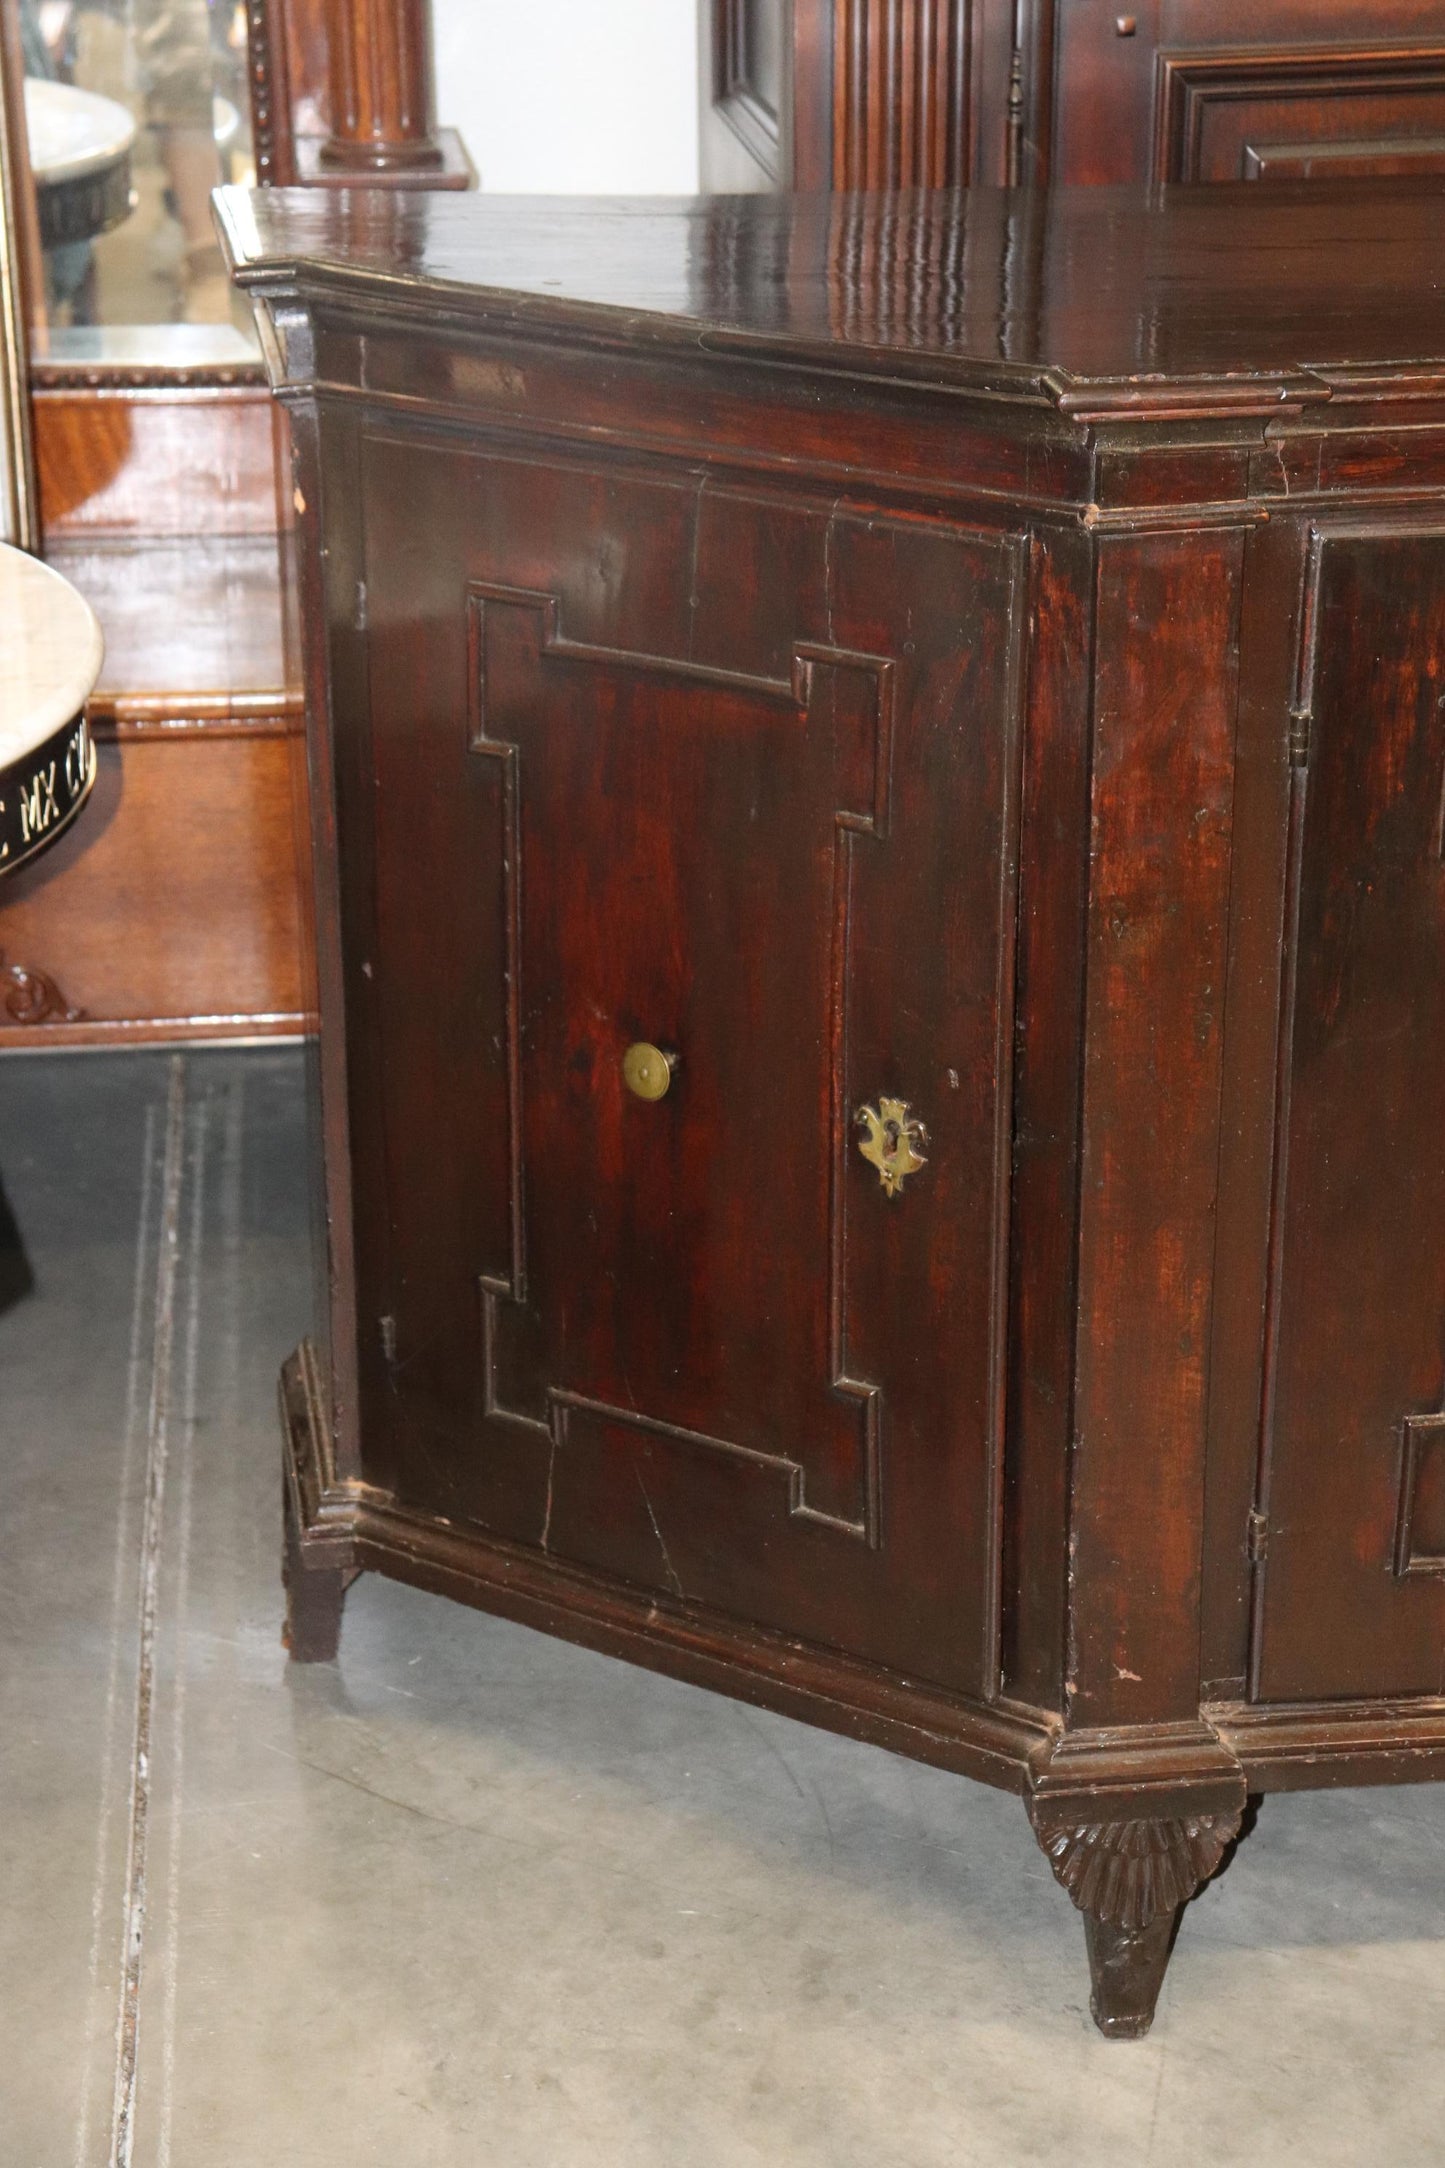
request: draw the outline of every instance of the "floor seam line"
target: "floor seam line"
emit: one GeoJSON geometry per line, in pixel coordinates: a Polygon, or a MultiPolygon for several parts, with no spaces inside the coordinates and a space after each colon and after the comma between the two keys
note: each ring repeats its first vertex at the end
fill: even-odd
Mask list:
{"type": "Polygon", "coordinates": [[[143,1330],[154,1273],[148,1270],[156,1173],[156,1106],[146,1106],[142,1153],[141,1192],[136,1235],[131,1321],[110,1618],[110,1657],[102,1735],[100,1798],[93,1875],[85,2034],[81,2066],[81,2097],[76,2128],[74,2168],[86,2168],[90,2147],[92,2082],[96,2041],[95,2007],[100,1985],[101,1948],[105,1910],[104,1889],[114,1800],[120,1777],[116,1765],[116,1729],[119,1701],[124,1589],[130,1552],[130,1498],[140,1427],[143,1330]]]}
{"type": "Polygon", "coordinates": [[[149,1826],[155,1645],[169,1437],[176,1289],[181,1247],[180,1215],[185,1160],[186,1058],[178,1053],[171,1059],[168,1088],[147,1449],[145,1503],[142,1524],[136,1707],[131,1768],[131,1793],[110,2153],[111,2168],[133,2168],[139,2035],[139,2001],[144,1945],[149,1826]]]}

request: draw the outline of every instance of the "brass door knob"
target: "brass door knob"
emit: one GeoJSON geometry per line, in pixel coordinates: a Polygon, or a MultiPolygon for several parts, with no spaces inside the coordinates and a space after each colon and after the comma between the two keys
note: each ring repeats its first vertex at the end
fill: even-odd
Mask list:
{"type": "Polygon", "coordinates": [[[668,1092],[678,1056],[663,1051],[649,1042],[637,1042],[627,1049],[622,1062],[624,1082],[633,1094],[646,1101],[658,1101],[668,1092]]]}

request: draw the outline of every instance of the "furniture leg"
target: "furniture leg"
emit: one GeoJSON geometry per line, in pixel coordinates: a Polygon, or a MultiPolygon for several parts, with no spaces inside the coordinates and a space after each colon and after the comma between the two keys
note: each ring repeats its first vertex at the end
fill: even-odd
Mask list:
{"type": "Polygon", "coordinates": [[[1137,2038],[1148,2032],[1184,1905],[1215,1871],[1241,1826],[1241,1811],[1151,1819],[1086,1822],[1035,1818],[1036,1833],[1057,1878],[1083,1914],[1092,1981],[1091,2012],[1100,2031],[1110,2038],[1137,2038]]]}
{"type": "Polygon", "coordinates": [[[282,1641],[294,1663],[334,1662],[338,1653],[344,1593],[354,1575],[341,1567],[307,1563],[296,1522],[288,1484],[285,1488],[283,1574],[287,1609],[282,1641]]]}
{"type": "Polygon", "coordinates": [[[1141,1930],[1131,1931],[1085,1913],[1084,1924],[1091,1979],[1090,2008],[1097,2028],[1108,2038],[1139,2038],[1149,2031],[1183,1907],[1157,1917],[1141,1930]]]}

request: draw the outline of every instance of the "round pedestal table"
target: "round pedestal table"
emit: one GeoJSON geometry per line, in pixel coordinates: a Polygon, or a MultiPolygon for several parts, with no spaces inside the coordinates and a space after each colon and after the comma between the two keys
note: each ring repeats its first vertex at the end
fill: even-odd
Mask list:
{"type": "MultiPolygon", "coordinates": [[[[0,880],[27,864],[65,832],[84,804],[95,781],[96,757],[84,710],[99,675],[103,654],[102,634],[92,609],[64,578],[34,557],[0,543],[0,880]]],[[[47,976],[0,954],[0,1024],[27,1025],[55,1014],[77,1018],[47,976]]]]}
{"type": "Polygon", "coordinates": [[[103,653],[102,634],[92,609],[68,582],[43,562],[0,544],[0,877],[12,873],[56,840],[76,816],[95,782],[95,752],[83,710],[99,676],[103,653]]]}
{"type": "Polygon", "coordinates": [[[27,128],[42,244],[47,249],[93,240],[125,220],[134,205],[130,163],[138,129],[131,113],[117,101],[77,87],[40,78],[26,78],[24,86],[27,128]]]}

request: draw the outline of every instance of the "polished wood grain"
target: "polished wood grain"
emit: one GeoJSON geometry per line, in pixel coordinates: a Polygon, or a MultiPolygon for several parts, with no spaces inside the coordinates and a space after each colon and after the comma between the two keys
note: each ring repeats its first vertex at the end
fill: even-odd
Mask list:
{"type": "Polygon", "coordinates": [[[374,1569],[1020,1792],[1052,1871],[1084,1917],[1097,2023],[1120,2038],[1147,2030],[1180,1911],[1229,1856],[1252,1791],[1444,1776],[1445,1388],[1439,1255],[1445,603],[1445,302],[1420,270],[1438,244],[1441,184],[1269,182],[1226,186],[556,204],[230,196],[223,224],[293,427],[316,894],[323,1257],[317,1330],[284,1372],[290,1628],[299,1657],[330,1656],[348,1573],[374,1569]],[[888,1196],[856,1125],[888,1095],[911,1109],[923,1162],[888,1196]],[[673,1058],[659,1100],[629,1092],[623,1057],[640,1040],[673,1058]]]}
{"type": "MultiPolygon", "coordinates": [[[[1404,181],[1376,185],[1278,184],[1243,218],[1240,190],[1067,189],[1036,196],[983,189],[888,198],[580,199],[560,218],[552,198],[364,196],[342,211],[311,191],[222,192],[223,221],[249,287],[248,260],[307,258],[337,295],[375,304],[388,289],[465,293],[479,334],[529,327],[537,348],[524,368],[478,357],[448,364],[444,346],[413,356],[419,396],[485,404],[503,418],[542,403],[593,309],[644,312],[628,338],[602,321],[595,335],[617,346],[619,369],[698,353],[704,365],[773,352],[825,372],[1041,397],[1055,414],[1269,414],[1331,399],[1334,372],[1383,366],[1445,346],[1445,289],[1418,276],[1435,247],[1445,191],[1404,181]]],[[[316,367],[355,366],[355,332],[338,308],[324,324],[316,367]]],[[[383,344],[376,358],[378,396],[390,396],[394,352],[383,344]]],[[[1051,425],[1042,435],[1070,452],[1072,432],[1051,425]]],[[[307,350],[298,345],[291,363],[302,381],[311,372],[307,350]]],[[[925,397],[916,403],[925,430],[933,410],[925,397]]]]}
{"type": "Polygon", "coordinates": [[[274,415],[262,384],[209,387],[108,385],[91,388],[40,387],[32,399],[43,530],[49,552],[73,538],[256,536],[271,538],[274,567],[277,518],[274,415]]]}
{"type": "Polygon", "coordinates": [[[153,537],[140,546],[129,536],[72,535],[53,544],[48,558],[91,603],[102,623],[107,652],[91,710],[98,724],[140,724],[148,717],[217,720],[300,711],[300,686],[287,656],[275,536],[244,533],[204,539],[194,536],[153,537]]]}

